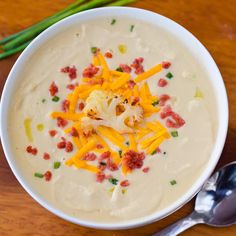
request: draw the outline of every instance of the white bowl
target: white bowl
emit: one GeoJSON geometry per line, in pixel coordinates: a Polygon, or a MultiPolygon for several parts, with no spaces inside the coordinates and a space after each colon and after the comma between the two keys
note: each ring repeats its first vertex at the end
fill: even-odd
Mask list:
{"type": "Polygon", "coordinates": [[[8,162],[13,172],[18,180],[27,192],[39,203],[44,207],[56,215],[68,221],[81,225],[94,228],[111,229],[126,229],[141,226],[158,220],[165,217],[178,209],[185,204],[195,195],[214,169],[220,157],[225,141],[228,125],[228,102],[225,87],[220,73],[213,59],[203,45],[189,32],[181,26],[169,19],[158,14],[148,11],[140,9],[124,7],[107,7],[91,10],[76,14],[57,23],[46,30],[35,39],[24,51],[18,59],[12,69],[9,75],[3,91],[1,102],[1,136],[3,148],[8,162]],[[99,223],[90,221],[80,220],[74,217],[70,216],[55,208],[46,201],[32,189],[25,178],[23,178],[12,153],[9,137],[7,129],[8,125],[8,120],[7,116],[9,109],[10,99],[14,89],[14,85],[18,79],[17,75],[25,64],[30,55],[34,53],[37,48],[63,29],[82,22],[104,16],[111,17],[118,17],[125,16],[130,17],[148,22],[169,31],[185,45],[199,61],[200,65],[204,67],[213,88],[217,102],[218,128],[216,135],[216,140],[207,166],[198,179],[188,191],[179,199],[168,207],[162,210],[147,216],[138,219],[117,223],[99,223]]]}

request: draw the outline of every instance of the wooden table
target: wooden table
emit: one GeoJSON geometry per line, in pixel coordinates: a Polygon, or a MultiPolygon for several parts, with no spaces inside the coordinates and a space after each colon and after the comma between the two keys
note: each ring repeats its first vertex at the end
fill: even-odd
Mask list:
{"type": "MultiPolygon", "coordinates": [[[[158,0],[141,0],[131,6],[133,6],[154,11],[170,18],[182,25],[194,34],[206,47],[210,52],[221,70],[228,93],[230,114],[229,129],[226,144],[221,158],[218,167],[235,159],[236,147],[236,63],[236,7],[235,0],[218,1],[214,0],[164,0],[166,1],[158,0]]],[[[21,235],[28,236],[59,236],[98,235],[102,236],[111,235],[115,236],[134,235],[150,235],[190,213],[193,209],[194,201],[192,201],[170,216],[160,221],[144,227],[131,230],[119,231],[109,231],[88,229],[65,221],[55,216],[42,207],[31,198],[23,189],[15,178],[7,163],[1,147],[0,160],[0,236],[16,236],[21,235]]],[[[32,24],[61,9],[74,0],[59,0],[55,1],[45,0],[38,1],[24,0],[2,0],[0,3],[0,37],[6,36],[24,28],[32,24]]],[[[225,228],[211,228],[207,226],[199,225],[182,234],[185,235],[220,235],[229,236],[236,235],[236,226],[225,228]]],[[[8,74],[18,55],[0,61],[0,91],[2,89],[8,74]]]]}

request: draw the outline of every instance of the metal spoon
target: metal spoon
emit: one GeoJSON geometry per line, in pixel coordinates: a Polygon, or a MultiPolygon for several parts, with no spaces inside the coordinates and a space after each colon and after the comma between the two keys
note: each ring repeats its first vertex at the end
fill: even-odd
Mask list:
{"type": "Polygon", "coordinates": [[[203,223],[211,226],[220,227],[228,226],[232,225],[236,223],[236,162],[232,162],[223,167],[209,178],[203,186],[201,190],[197,195],[195,203],[195,208],[193,212],[188,216],[184,218],[169,226],[163,230],[157,233],[153,234],[153,236],[174,236],[179,234],[189,228],[197,224],[203,223]]]}

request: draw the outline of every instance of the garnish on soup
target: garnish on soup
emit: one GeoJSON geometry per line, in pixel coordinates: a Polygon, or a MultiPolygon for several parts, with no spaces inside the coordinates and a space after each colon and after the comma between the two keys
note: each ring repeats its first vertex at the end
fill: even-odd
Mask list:
{"type": "MultiPolygon", "coordinates": [[[[104,173],[105,170],[110,172],[121,171],[124,177],[137,169],[141,169],[147,155],[154,155],[161,144],[167,139],[178,136],[178,132],[174,131],[168,132],[167,126],[179,128],[185,124],[184,120],[168,106],[164,106],[170,96],[165,94],[160,96],[152,94],[146,81],[152,76],[156,75],[163,69],[167,69],[171,66],[171,62],[162,62],[145,71],[143,66],[144,58],[140,57],[133,60],[130,65],[124,64],[119,65],[120,70],[114,70],[109,68],[107,63],[105,57],[112,58],[105,51],[104,55],[97,47],[92,47],[91,51],[93,55],[92,62],[84,70],[78,84],[73,91],[63,98],[62,107],[62,111],[52,111],[51,116],[55,121],[55,125],[64,130],[65,135],[57,145],[57,148],[70,152],[76,147],[76,151],[70,158],[65,161],[65,165],[82,169],[95,173],[98,182],[102,182],[106,179],[116,186],[118,180],[114,178],[107,178],[104,173]],[[166,121],[166,127],[157,119],[150,121],[146,121],[159,112],[161,119],[169,117],[166,121]],[[67,140],[71,138],[72,142],[67,140]]],[[[59,89],[53,81],[50,88],[50,93],[54,96],[52,100],[58,102],[56,94],[59,89]]],[[[61,69],[61,73],[67,73],[71,67],[67,66],[61,69]]],[[[122,186],[129,186],[129,180],[124,180],[119,184],[122,186]]],[[[54,169],[58,169],[62,163],[54,161],[54,169]]],[[[118,49],[123,53],[124,48],[121,44],[118,49]]],[[[142,170],[146,174],[149,170],[148,166],[142,170]]],[[[166,76],[171,79],[172,75],[169,71],[166,76]]],[[[54,132],[50,130],[50,135],[54,137],[54,132]]]]}

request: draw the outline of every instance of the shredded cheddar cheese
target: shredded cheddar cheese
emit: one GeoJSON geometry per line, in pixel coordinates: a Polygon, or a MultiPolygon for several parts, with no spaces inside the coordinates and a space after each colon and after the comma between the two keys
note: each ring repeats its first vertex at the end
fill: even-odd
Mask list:
{"type": "Polygon", "coordinates": [[[86,161],[78,160],[79,159],[74,160],[73,158],[73,163],[77,168],[81,168],[89,171],[94,173],[98,173],[99,171],[99,169],[97,167],[86,163],[86,161]]]}
{"type": "Polygon", "coordinates": [[[147,153],[150,154],[152,154],[157,148],[157,146],[158,148],[163,141],[164,141],[164,137],[162,136],[158,138],[147,148],[147,153]]]}
{"type": "Polygon", "coordinates": [[[76,162],[76,160],[80,160],[82,157],[92,149],[94,148],[96,144],[96,140],[94,139],[92,139],[88,142],[83,146],[82,146],[81,150],[80,148],[77,153],[72,157],[71,158],[73,161],[74,164],[76,162]]]}
{"type": "Polygon", "coordinates": [[[163,65],[159,64],[155,66],[147,71],[146,71],[139,75],[133,80],[136,82],[140,82],[146,79],[147,79],[157,73],[161,71],[162,70],[162,66],[163,65]]]}
{"type": "Polygon", "coordinates": [[[134,134],[129,134],[130,149],[136,151],[137,153],[137,146],[134,134]]]}
{"type": "MultiPolygon", "coordinates": [[[[153,120],[155,114],[159,112],[161,108],[156,101],[158,101],[158,96],[152,94],[146,80],[162,70],[162,64],[158,64],[133,78],[131,74],[110,69],[104,57],[98,50],[92,59],[92,64],[100,68],[99,75],[89,78],[89,76],[81,78],[78,86],[76,86],[73,92],[67,95],[69,103],[69,108],[67,112],[55,111],[51,113],[51,118],[55,119],[59,117],[72,122],[70,127],[65,129],[64,133],[68,135],[72,140],[77,150],[75,154],[64,163],[68,166],[74,166],[79,169],[83,169],[93,173],[97,173],[101,171],[97,166],[90,165],[82,158],[92,150],[96,155],[101,155],[106,152],[110,152],[109,156],[116,165],[121,168],[122,174],[125,176],[133,171],[131,167],[127,167],[122,158],[127,157],[126,152],[133,151],[138,155],[144,153],[150,155],[159,147],[164,140],[171,137],[166,127],[157,120],[153,120]],[[85,105],[80,113],[76,109],[80,101],[85,105]],[[72,136],[74,131],[73,128],[77,131],[78,135],[72,136]]],[[[31,141],[33,140],[30,127],[31,121],[29,118],[24,121],[27,138],[31,141]]],[[[120,52],[125,48],[119,47],[120,52]]]]}
{"type": "Polygon", "coordinates": [[[150,137],[140,142],[140,147],[143,149],[145,149],[153,143],[151,142],[153,142],[159,138],[159,137],[163,136],[166,132],[166,130],[163,130],[150,137]]]}
{"type": "Polygon", "coordinates": [[[123,150],[126,150],[126,148],[122,142],[118,139],[116,138],[118,137],[114,137],[112,132],[109,130],[105,128],[100,126],[99,128],[98,126],[98,129],[99,133],[105,137],[114,144],[119,147],[123,150]]]}
{"type": "Polygon", "coordinates": [[[119,88],[126,84],[130,77],[130,75],[126,73],[125,73],[122,75],[117,79],[110,85],[111,89],[114,90],[119,88]]]}
{"type": "Polygon", "coordinates": [[[80,87],[78,87],[80,86],[76,87],[71,96],[68,100],[69,100],[69,112],[72,113],[75,111],[78,98],[79,98],[80,87]]]}
{"type": "Polygon", "coordinates": [[[60,118],[58,117],[65,119],[73,121],[77,121],[81,119],[84,115],[83,113],[72,113],[56,112],[52,112],[51,115],[52,118],[60,118]]]}
{"type": "Polygon", "coordinates": [[[77,148],[79,149],[83,146],[82,145],[78,137],[73,137],[72,139],[77,148]]]}
{"type": "Polygon", "coordinates": [[[79,96],[79,98],[84,99],[86,99],[92,91],[96,90],[101,88],[101,85],[93,85],[95,86],[90,86],[90,88],[85,91],[80,93],[79,96]]]}
{"type": "Polygon", "coordinates": [[[139,97],[139,92],[138,87],[139,86],[135,85],[133,91],[133,96],[135,97],[139,97]]]}
{"type": "Polygon", "coordinates": [[[100,64],[98,57],[95,55],[94,54],[92,62],[94,66],[99,66],[100,64]]]}
{"type": "Polygon", "coordinates": [[[99,51],[97,56],[99,61],[99,62],[101,65],[103,70],[102,74],[102,78],[103,77],[105,81],[109,81],[110,76],[110,72],[107,64],[103,56],[99,51]]]}

